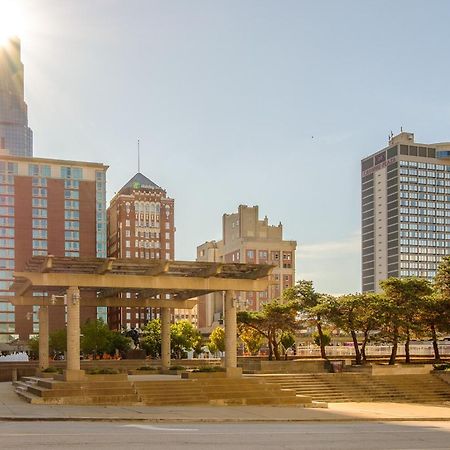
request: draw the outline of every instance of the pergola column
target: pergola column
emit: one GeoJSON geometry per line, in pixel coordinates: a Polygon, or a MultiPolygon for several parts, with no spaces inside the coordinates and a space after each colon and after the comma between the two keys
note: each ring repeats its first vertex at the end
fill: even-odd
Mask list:
{"type": "Polygon", "coordinates": [[[49,367],[49,326],[48,305],[41,305],[39,308],[39,369],[42,371],[49,367]]]}
{"type": "Polygon", "coordinates": [[[67,299],[66,303],[67,313],[67,365],[64,373],[66,381],[78,380],[84,378],[84,371],[80,370],[80,292],[78,287],[70,287],[67,291],[67,299]]]}
{"type": "Polygon", "coordinates": [[[170,308],[166,307],[161,307],[160,311],[161,313],[161,355],[162,369],[169,369],[171,360],[170,337],[170,308]]]}
{"type": "Polygon", "coordinates": [[[231,290],[227,290],[225,293],[225,302],[224,300],[225,308],[225,366],[228,377],[234,377],[242,375],[242,370],[237,368],[237,325],[236,308],[235,291],[231,290]]]}

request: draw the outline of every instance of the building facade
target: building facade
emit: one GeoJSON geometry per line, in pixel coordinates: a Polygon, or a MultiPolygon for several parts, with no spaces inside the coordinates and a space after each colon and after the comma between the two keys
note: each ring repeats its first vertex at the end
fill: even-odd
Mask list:
{"type": "Polygon", "coordinates": [[[387,147],[362,160],[361,164],[362,200],[362,292],[380,291],[379,282],[391,276],[397,277],[416,276],[432,279],[435,275],[438,263],[443,256],[450,253],[450,143],[424,144],[415,142],[413,133],[402,132],[391,137],[387,147]]]}
{"type": "Polygon", "coordinates": [[[31,157],[33,153],[33,136],[32,131],[28,126],[28,121],[27,106],[24,100],[24,69],[21,59],[21,44],[18,38],[10,39],[5,45],[0,46],[0,150],[7,150],[11,155],[31,157]]]}
{"type": "MultiPolygon", "coordinates": [[[[14,307],[7,299],[13,294],[8,291],[12,281],[14,271],[21,271],[32,255],[48,255],[74,257],[83,256],[106,257],[106,191],[105,187],[107,166],[101,164],[40,158],[30,158],[0,155],[0,339],[6,340],[11,336],[26,340],[38,331],[37,307],[20,306],[14,307]]],[[[50,331],[65,328],[65,314],[64,307],[53,306],[50,311],[50,331]]],[[[81,321],[97,317],[97,310],[91,307],[81,307],[81,321]]],[[[106,310],[99,309],[98,314],[106,318],[106,310]]]]}
{"type": "MultiPolygon", "coordinates": [[[[240,205],[237,212],[232,214],[224,214],[222,220],[223,226],[222,237],[221,241],[209,241],[197,247],[197,261],[249,263],[258,264],[271,264],[275,266],[271,276],[271,282],[268,290],[263,292],[244,292],[236,293],[239,309],[258,311],[264,303],[279,297],[284,289],[292,287],[295,282],[295,261],[296,241],[283,240],[283,228],[281,222],[278,226],[269,225],[268,218],[259,221],[259,206],[252,206],[240,205]]],[[[198,309],[198,325],[201,330],[209,331],[219,324],[223,317],[223,299],[220,293],[206,295],[199,298],[198,309]]]]}
{"type": "MultiPolygon", "coordinates": [[[[166,191],[140,173],[130,179],[112,199],[107,211],[108,223],[107,239],[108,243],[108,256],[120,258],[162,260],[174,260],[175,250],[174,199],[168,197],[166,191]]],[[[157,314],[149,308],[108,308],[108,324],[113,329],[119,329],[141,328],[157,314]]]]}

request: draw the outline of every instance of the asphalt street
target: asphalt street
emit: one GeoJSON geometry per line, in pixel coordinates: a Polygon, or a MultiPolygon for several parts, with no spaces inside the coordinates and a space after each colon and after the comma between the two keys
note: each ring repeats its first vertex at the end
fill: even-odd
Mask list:
{"type": "Polygon", "coordinates": [[[276,424],[272,423],[250,424],[159,424],[140,422],[35,422],[0,422],[0,446],[1,450],[62,449],[162,449],[166,450],[217,449],[249,450],[273,449],[370,450],[381,449],[410,450],[415,449],[438,450],[450,450],[450,422],[413,422],[379,423],[375,422],[276,424]]]}

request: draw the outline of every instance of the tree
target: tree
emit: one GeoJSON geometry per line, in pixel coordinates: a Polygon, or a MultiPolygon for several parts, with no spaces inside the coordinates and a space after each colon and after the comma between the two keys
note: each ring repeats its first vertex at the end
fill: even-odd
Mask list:
{"type": "Polygon", "coordinates": [[[49,333],[49,351],[55,355],[61,353],[67,352],[67,329],[65,328],[63,329],[57,330],[53,332],[49,333]]]}
{"type": "Polygon", "coordinates": [[[367,342],[369,338],[369,333],[375,329],[377,325],[379,295],[375,294],[367,293],[362,294],[358,293],[341,296],[330,301],[329,320],[339,329],[351,335],[355,353],[356,364],[360,364],[366,359],[365,350],[367,342]],[[357,333],[363,333],[363,342],[361,350],[359,348],[358,338],[357,333]]]}
{"type": "Polygon", "coordinates": [[[315,291],[312,281],[300,280],[294,287],[287,289],[283,292],[283,298],[289,301],[294,301],[297,303],[299,312],[305,319],[316,327],[319,338],[319,344],[322,358],[326,359],[325,340],[323,328],[324,319],[330,314],[332,297],[328,295],[319,293],[315,291]]]}
{"type": "Polygon", "coordinates": [[[82,352],[88,354],[93,354],[95,355],[110,352],[112,337],[112,333],[109,329],[108,325],[99,319],[94,320],[88,320],[81,328],[81,342],[80,347],[82,352]]]}
{"type": "Polygon", "coordinates": [[[221,353],[225,351],[225,332],[223,328],[221,327],[217,327],[211,332],[208,343],[207,345],[210,352],[214,354],[218,352],[222,352],[221,353]]]}
{"type": "Polygon", "coordinates": [[[141,341],[141,345],[143,349],[147,352],[147,354],[154,358],[157,358],[161,356],[161,324],[160,319],[155,319],[148,322],[144,328],[141,341]]]}
{"type": "Polygon", "coordinates": [[[120,353],[124,353],[128,352],[131,348],[132,340],[119,332],[111,330],[110,333],[109,343],[107,353],[112,354],[116,352],[117,349],[120,353]]]}
{"type": "Polygon", "coordinates": [[[437,272],[435,277],[434,282],[435,291],[443,297],[450,299],[450,256],[444,256],[441,260],[438,266],[437,272]]]}
{"type": "Polygon", "coordinates": [[[242,326],[238,328],[239,339],[243,342],[246,351],[252,355],[257,355],[262,346],[264,342],[264,338],[259,332],[254,329],[242,326]]]}
{"type": "Polygon", "coordinates": [[[179,359],[183,357],[185,353],[193,349],[199,339],[201,340],[201,335],[199,331],[187,320],[181,320],[171,325],[170,333],[171,339],[171,350],[175,357],[179,359]]]}
{"type": "Polygon", "coordinates": [[[290,301],[282,303],[278,300],[274,300],[264,305],[261,311],[257,312],[245,311],[240,311],[237,315],[238,323],[242,326],[253,329],[266,338],[268,342],[269,350],[269,360],[272,360],[274,355],[276,360],[281,360],[279,349],[280,340],[281,336],[284,331],[293,331],[297,329],[298,325],[296,318],[297,312],[297,306],[296,302],[290,301]]]}
{"type": "Polygon", "coordinates": [[[435,289],[434,294],[424,298],[419,310],[419,315],[420,321],[424,328],[424,333],[430,333],[431,335],[434,354],[435,362],[441,362],[440,352],[439,351],[437,333],[439,332],[446,332],[450,330],[450,325],[449,321],[450,317],[450,303],[448,299],[440,294],[440,292],[435,289]]]}
{"type": "Polygon", "coordinates": [[[432,294],[432,290],[429,281],[425,279],[413,277],[401,278],[392,277],[379,283],[384,292],[383,303],[383,307],[380,312],[381,316],[381,326],[385,335],[390,338],[392,345],[392,349],[389,364],[391,365],[395,364],[397,353],[399,340],[403,334],[405,338],[405,345],[406,361],[409,362],[409,343],[411,334],[411,330],[417,328],[417,312],[426,297],[432,294]]]}
{"type": "Polygon", "coordinates": [[[284,349],[284,354],[286,360],[287,358],[287,350],[292,347],[295,343],[295,334],[291,331],[284,331],[281,336],[280,340],[282,345],[284,349]]]}

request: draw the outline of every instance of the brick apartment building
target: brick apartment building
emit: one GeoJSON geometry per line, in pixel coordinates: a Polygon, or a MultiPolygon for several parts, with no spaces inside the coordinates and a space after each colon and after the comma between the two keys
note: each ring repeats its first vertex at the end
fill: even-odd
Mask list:
{"type": "MultiPolygon", "coordinates": [[[[106,194],[105,187],[107,166],[97,163],[38,158],[22,157],[0,154],[0,340],[8,340],[12,336],[25,340],[39,331],[37,307],[27,306],[14,306],[7,301],[11,294],[8,290],[13,278],[14,271],[21,271],[30,257],[34,255],[48,255],[74,257],[83,256],[106,257],[106,194]]],[[[50,331],[65,328],[65,314],[64,307],[53,306],[50,312],[49,323],[50,331]]],[[[106,310],[93,307],[81,307],[81,321],[97,317],[97,312],[106,319],[106,310]]]]}
{"type": "MultiPolygon", "coordinates": [[[[107,210],[108,224],[108,256],[122,258],[154,260],[174,260],[175,249],[174,200],[167,196],[167,192],[142,174],[138,173],[128,181],[112,199],[107,210]]],[[[111,329],[132,328],[142,328],[148,321],[157,316],[157,312],[149,308],[120,307],[122,308],[108,308],[108,322],[111,329]]]]}

